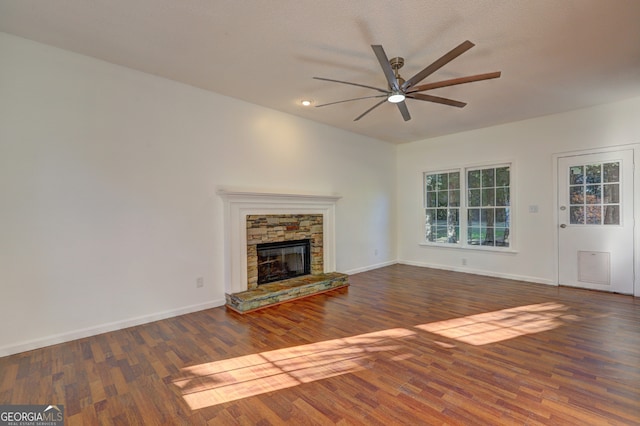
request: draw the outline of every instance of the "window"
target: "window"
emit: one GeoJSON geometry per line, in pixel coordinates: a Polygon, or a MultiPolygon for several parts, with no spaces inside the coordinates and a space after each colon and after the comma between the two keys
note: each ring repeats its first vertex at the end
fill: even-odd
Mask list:
{"type": "Polygon", "coordinates": [[[509,167],[486,168],[467,171],[467,178],[468,196],[467,201],[468,209],[467,244],[472,245],[495,246],[508,246],[510,207],[510,175],[509,167]]]}
{"type": "Polygon", "coordinates": [[[603,163],[589,164],[569,167],[570,214],[570,224],[598,225],[620,225],[620,162],[607,162],[603,163]]]}
{"type": "Polygon", "coordinates": [[[468,246],[509,247],[511,223],[511,165],[497,165],[486,167],[469,168],[442,172],[428,172],[424,174],[425,220],[425,240],[430,243],[455,244],[459,246],[468,246]],[[465,198],[460,196],[466,194],[465,198]]]}
{"type": "Polygon", "coordinates": [[[425,236],[427,241],[432,242],[457,243],[460,233],[459,219],[460,203],[460,171],[451,172],[428,174],[424,175],[426,216],[425,225],[425,236]]]}

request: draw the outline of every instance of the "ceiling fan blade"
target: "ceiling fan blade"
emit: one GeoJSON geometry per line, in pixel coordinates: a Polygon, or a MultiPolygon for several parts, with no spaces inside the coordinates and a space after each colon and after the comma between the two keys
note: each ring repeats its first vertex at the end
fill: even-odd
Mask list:
{"type": "Polygon", "coordinates": [[[374,109],[381,105],[382,104],[387,101],[385,98],[367,110],[359,116],[358,117],[354,119],[354,121],[358,121],[359,120],[374,109]]]}
{"type": "Polygon", "coordinates": [[[403,117],[404,121],[408,121],[411,120],[411,116],[408,110],[406,103],[404,101],[402,102],[397,103],[398,108],[400,111],[403,117]]]}
{"type": "Polygon", "coordinates": [[[315,106],[317,107],[321,107],[347,102],[358,100],[373,98],[386,97],[387,97],[387,93],[382,95],[377,95],[362,97],[350,99],[339,101],[317,105],[315,106]]]}
{"type": "Polygon", "coordinates": [[[437,103],[461,108],[467,105],[466,103],[445,98],[430,95],[415,93],[407,94],[407,98],[415,99],[425,101],[437,103]]]}
{"type": "Polygon", "coordinates": [[[475,45],[471,42],[467,40],[462,43],[453,49],[412,77],[403,84],[401,88],[406,91],[407,90],[434,72],[474,46],[475,45]]]}
{"type": "Polygon", "coordinates": [[[399,91],[399,86],[393,70],[391,66],[388,58],[382,46],[380,45],[371,45],[372,48],[381,66],[386,78],[392,90],[399,91]]]}
{"type": "Polygon", "coordinates": [[[488,73],[464,77],[447,80],[440,81],[412,87],[408,92],[411,93],[419,92],[443,87],[446,87],[473,82],[497,78],[501,77],[501,72],[491,72],[493,73],[488,73]]]}
{"type": "Polygon", "coordinates": [[[371,86],[355,83],[337,80],[333,79],[318,77],[313,77],[313,80],[314,79],[333,82],[339,83],[356,86],[372,89],[383,93],[387,93],[390,91],[371,86]]]}

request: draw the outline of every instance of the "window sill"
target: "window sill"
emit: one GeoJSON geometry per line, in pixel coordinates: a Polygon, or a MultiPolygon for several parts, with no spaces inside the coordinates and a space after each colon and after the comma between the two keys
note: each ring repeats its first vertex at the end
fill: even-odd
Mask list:
{"type": "Polygon", "coordinates": [[[462,245],[452,244],[436,243],[420,242],[418,246],[429,247],[458,250],[465,250],[481,252],[490,252],[499,253],[516,254],[519,252],[512,247],[504,248],[492,246],[482,246],[462,245]]]}

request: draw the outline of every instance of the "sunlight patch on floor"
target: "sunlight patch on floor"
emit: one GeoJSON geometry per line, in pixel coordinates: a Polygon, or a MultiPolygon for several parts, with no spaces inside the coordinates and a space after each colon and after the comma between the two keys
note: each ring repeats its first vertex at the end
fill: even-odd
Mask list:
{"type": "Polygon", "coordinates": [[[416,328],[445,337],[473,345],[482,345],[499,342],[521,336],[550,330],[562,325],[564,321],[576,319],[571,315],[567,315],[567,307],[559,303],[549,302],[506,309],[473,315],[416,326],[416,328]]]}
{"type": "Polygon", "coordinates": [[[264,352],[189,367],[181,370],[185,377],[172,381],[181,391],[185,400],[193,410],[302,384],[357,371],[367,368],[370,356],[378,352],[390,352],[401,347],[395,340],[414,336],[415,332],[405,329],[398,328],[344,338],[264,352]]]}
{"type": "MultiPolygon", "coordinates": [[[[374,354],[384,353],[390,360],[399,361],[412,357],[413,353],[404,351],[402,339],[419,337],[415,331],[401,327],[350,337],[291,347],[201,364],[182,369],[180,378],[176,378],[172,383],[179,388],[185,401],[194,410],[332,377],[371,368],[374,354]]],[[[438,335],[455,341],[473,345],[484,345],[531,334],[547,331],[579,318],[569,314],[567,306],[559,303],[550,302],[505,309],[414,326],[419,330],[438,335]]],[[[433,341],[441,347],[454,349],[455,343],[433,341]]]]}

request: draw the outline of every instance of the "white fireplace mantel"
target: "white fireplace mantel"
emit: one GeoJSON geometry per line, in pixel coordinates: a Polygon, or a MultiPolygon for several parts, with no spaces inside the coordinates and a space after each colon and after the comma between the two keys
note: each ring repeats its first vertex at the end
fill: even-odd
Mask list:
{"type": "Polygon", "coordinates": [[[246,219],[248,215],[308,214],[323,214],[323,248],[324,272],[335,272],[336,257],[335,252],[335,208],[340,196],[330,195],[290,194],[236,191],[220,189],[218,194],[224,201],[225,251],[225,291],[229,294],[247,290],[247,238],[246,219]]]}

